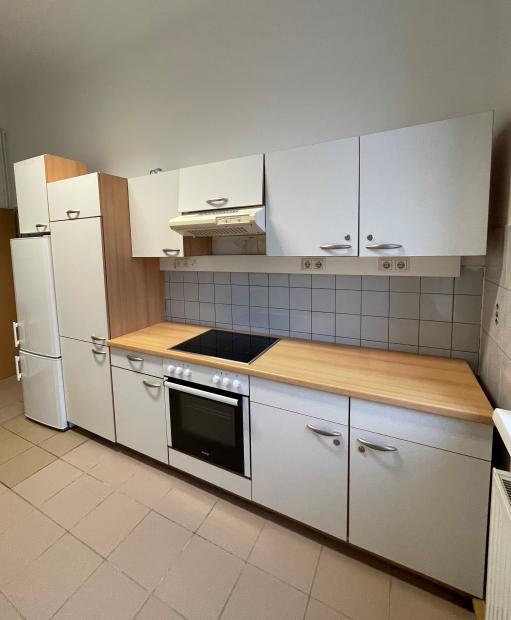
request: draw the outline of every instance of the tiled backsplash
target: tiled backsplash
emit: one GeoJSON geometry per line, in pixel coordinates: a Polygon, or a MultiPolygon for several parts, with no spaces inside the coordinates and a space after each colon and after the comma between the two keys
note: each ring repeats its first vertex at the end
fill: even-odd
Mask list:
{"type": "Polygon", "coordinates": [[[167,320],[255,332],[417,353],[465,358],[477,369],[479,344],[483,267],[463,266],[460,278],[361,276],[208,272],[166,271],[166,310],[167,320]]]}

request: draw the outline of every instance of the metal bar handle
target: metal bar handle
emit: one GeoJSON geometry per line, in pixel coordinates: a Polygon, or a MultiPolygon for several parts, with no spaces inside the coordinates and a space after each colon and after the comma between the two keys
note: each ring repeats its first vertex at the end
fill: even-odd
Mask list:
{"type": "Polygon", "coordinates": [[[397,249],[402,248],[402,244],[394,243],[376,243],[372,244],[366,245],[366,249],[373,250],[382,250],[397,249]]]}
{"type": "Polygon", "coordinates": [[[327,437],[338,437],[342,436],[342,432],[338,431],[329,431],[325,429],[320,428],[310,424],[307,424],[306,427],[311,431],[319,435],[327,437]]]}
{"type": "Polygon", "coordinates": [[[45,224],[36,224],[36,226],[35,226],[37,230],[42,229],[43,231],[47,229],[47,225],[45,224]]]}
{"type": "Polygon", "coordinates": [[[205,202],[211,206],[222,206],[224,205],[228,202],[228,198],[223,197],[225,198],[221,198],[209,199],[205,202]]]}
{"type": "Polygon", "coordinates": [[[21,356],[17,355],[15,357],[15,363],[16,377],[17,381],[21,381],[22,377],[21,371],[20,368],[20,357],[21,356]]]}
{"type": "Polygon", "coordinates": [[[145,380],[142,381],[144,385],[151,388],[155,388],[159,389],[163,386],[160,384],[155,383],[145,380]]]}
{"type": "Polygon", "coordinates": [[[92,335],[91,336],[91,340],[94,342],[98,341],[103,344],[106,343],[106,338],[104,337],[99,337],[92,335]]]}
{"type": "Polygon", "coordinates": [[[129,361],[136,362],[144,362],[144,358],[134,356],[130,354],[126,354],[128,355],[126,356],[129,361]]]}
{"type": "Polygon", "coordinates": [[[74,210],[70,209],[66,211],[68,218],[72,219],[71,217],[72,215],[76,215],[77,218],[80,214],[80,210],[74,210]]]}
{"type": "Polygon", "coordinates": [[[211,392],[167,381],[165,381],[164,385],[169,388],[189,394],[230,405],[233,406],[238,406],[238,399],[229,397],[211,392]]]}
{"type": "Polygon", "coordinates": [[[368,441],[368,440],[358,437],[357,440],[359,443],[366,447],[377,451],[392,452],[397,451],[397,448],[393,446],[376,444],[368,441]]]}
{"type": "Polygon", "coordinates": [[[321,250],[330,250],[347,249],[351,249],[353,245],[349,244],[327,244],[319,246],[321,250]]]}
{"type": "Polygon", "coordinates": [[[18,347],[20,343],[20,341],[18,331],[19,323],[17,322],[13,322],[13,326],[14,340],[15,346],[18,347]]]}
{"type": "Polygon", "coordinates": [[[106,356],[107,354],[107,352],[105,351],[100,351],[93,349],[91,349],[92,353],[95,355],[106,356]]]}
{"type": "Polygon", "coordinates": [[[180,251],[180,249],[163,248],[162,250],[165,255],[170,256],[178,256],[180,251]]]}

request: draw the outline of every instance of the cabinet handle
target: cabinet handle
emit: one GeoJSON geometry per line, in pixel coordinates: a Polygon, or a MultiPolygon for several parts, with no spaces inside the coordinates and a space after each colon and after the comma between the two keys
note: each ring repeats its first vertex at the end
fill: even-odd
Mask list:
{"type": "Polygon", "coordinates": [[[321,250],[331,250],[344,249],[348,249],[352,248],[352,244],[327,244],[319,246],[321,250]]]}
{"type": "Polygon", "coordinates": [[[80,211],[78,210],[67,210],[66,213],[69,219],[74,219],[70,217],[73,215],[77,215],[75,216],[78,217],[80,213],[80,211]]]}
{"type": "Polygon", "coordinates": [[[143,362],[144,360],[144,358],[138,357],[128,354],[126,355],[127,359],[133,362],[143,362]]]}
{"type": "Polygon", "coordinates": [[[15,322],[13,322],[13,326],[14,340],[15,346],[18,347],[20,343],[18,332],[19,323],[15,322]]]}
{"type": "Polygon", "coordinates": [[[214,199],[209,199],[205,202],[211,206],[222,206],[228,203],[228,198],[216,198],[214,199]]]}
{"type": "Polygon", "coordinates": [[[160,384],[155,383],[145,380],[142,381],[144,385],[151,388],[155,388],[159,389],[163,386],[160,384]]]}
{"type": "Polygon", "coordinates": [[[108,353],[104,351],[100,351],[93,349],[91,349],[92,353],[95,355],[106,356],[107,354],[108,353]]]}
{"type": "Polygon", "coordinates": [[[162,250],[165,255],[170,256],[178,256],[180,251],[181,250],[177,249],[163,248],[162,250]]]}
{"type": "Polygon", "coordinates": [[[39,232],[40,228],[43,232],[44,231],[47,229],[47,225],[45,224],[36,224],[36,226],[35,226],[38,232],[39,232]]]}
{"type": "Polygon", "coordinates": [[[311,431],[319,435],[329,437],[338,437],[342,436],[342,432],[338,431],[329,431],[315,426],[307,423],[306,427],[311,431]]]}
{"type": "Polygon", "coordinates": [[[380,250],[397,249],[402,248],[402,244],[392,243],[376,243],[372,244],[366,245],[366,249],[373,250],[380,250]]]}
{"type": "Polygon", "coordinates": [[[91,335],[91,340],[94,342],[106,343],[106,338],[102,337],[98,337],[93,335],[91,335]]]}
{"type": "Polygon", "coordinates": [[[16,377],[17,381],[21,381],[22,377],[21,371],[20,368],[20,356],[16,355],[15,358],[15,363],[16,377]]]}
{"type": "Polygon", "coordinates": [[[392,452],[397,451],[397,448],[393,446],[376,444],[359,437],[357,440],[359,443],[366,447],[377,451],[392,452]]]}

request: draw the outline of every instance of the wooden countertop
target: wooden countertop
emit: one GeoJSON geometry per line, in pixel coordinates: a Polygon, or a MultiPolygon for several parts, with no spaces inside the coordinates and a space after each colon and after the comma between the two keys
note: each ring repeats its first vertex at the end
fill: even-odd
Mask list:
{"type": "Polygon", "coordinates": [[[441,358],[285,338],[281,340],[253,362],[248,364],[171,350],[168,349],[211,328],[175,323],[159,323],[111,340],[107,343],[112,347],[234,371],[253,376],[348,396],[491,425],[493,410],[474,374],[465,360],[441,358]]]}

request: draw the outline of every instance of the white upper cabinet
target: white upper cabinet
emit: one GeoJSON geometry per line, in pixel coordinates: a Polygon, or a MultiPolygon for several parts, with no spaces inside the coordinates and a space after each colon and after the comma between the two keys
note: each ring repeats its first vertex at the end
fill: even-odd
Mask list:
{"type": "Polygon", "coordinates": [[[359,180],[359,138],[351,138],[272,153],[265,155],[267,223],[267,254],[273,256],[300,256],[304,255],[319,256],[358,256],[358,202],[359,180]]]}
{"type": "Polygon", "coordinates": [[[132,247],[132,256],[137,257],[183,256],[183,237],[169,228],[169,220],[178,215],[178,201],[179,171],[169,171],[156,174],[152,174],[129,179],[128,184],[132,247]]]}
{"type": "Polygon", "coordinates": [[[97,217],[101,215],[98,177],[98,173],[93,173],[48,184],[48,196],[50,215],[51,221],[97,217]]]}
{"type": "Polygon", "coordinates": [[[27,160],[15,163],[14,168],[18,209],[20,234],[40,233],[48,232],[49,228],[48,203],[46,184],[45,157],[41,155],[27,160]]]}
{"type": "Polygon", "coordinates": [[[224,208],[234,208],[246,206],[258,206],[263,204],[263,154],[250,156],[180,169],[179,174],[179,212],[190,212],[224,208]]]}
{"type": "Polygon", "coordinates": [[[360,138],[360,256],[400,255],[413,256],[483,255],[486,251],[489,185],[493,114],[489,112],[365,136],[360,138]]]}

